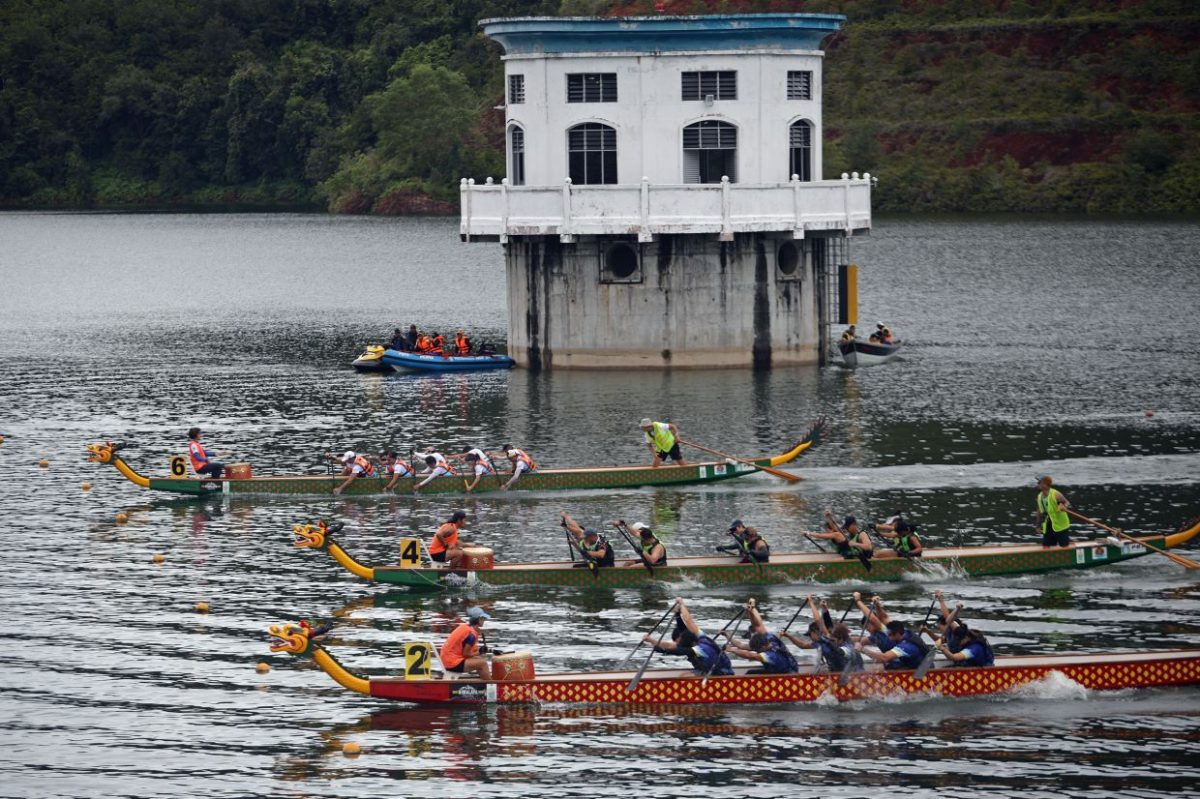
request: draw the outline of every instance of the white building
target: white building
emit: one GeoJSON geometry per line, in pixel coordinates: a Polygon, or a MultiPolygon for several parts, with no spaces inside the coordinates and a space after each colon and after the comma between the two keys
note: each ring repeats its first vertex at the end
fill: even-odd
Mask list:
{"type": "Polygon", "coordinates": [[[870,228],[870,177],[822,181],[821,40],[840,26],[840,15],[770,14],[690,17],[500,19],[480,23],[505,48],[507,178],[499,184],[463,181],[461,230],[465,240],[499,240],[506,248],[510,315],[509,351],[523,365],[537,367],[720,366],[812,362],[822,357],[821,334],[829,306],[832,268],[844,262],[845,237],[870,228]]]}

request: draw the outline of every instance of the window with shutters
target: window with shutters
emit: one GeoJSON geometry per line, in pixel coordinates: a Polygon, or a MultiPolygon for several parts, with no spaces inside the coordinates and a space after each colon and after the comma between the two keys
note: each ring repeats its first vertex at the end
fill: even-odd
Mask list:
{"type": "Polygon", "coordinates": [[[509,75],[508,82],[508,104],[520,104],[525,102],[525,93],[524,76],[520,74],[509,75]]]}
{"type": "Polygon", "coordinates": [[[736,71],[705,71],[701,72],[682,72],[682,101],[703,101],[710,96],[715,100],[737,100],[737,75],[736,71]]]}
{"type": "Polygon", "coordinates": [[[616,132],[613,128],[597,123],[584,123],[568,129],[569,176],[573,184],[617,184],[617,155],[616,132]]]}
{"type": "Polygon", "coordinates": [[[717,120],[704,120],[683,128],[684,183],[720,183],[723,176],[728,176],[731,182],[736,182],[737,142],[737,128],[732,124],[717,120]]]}
{"type": "Polygon", "coordinates": [[[790,155],[788,179],[793,175],[797,175],[801,181],[812,181],[812,125],[804,120],[800,120],[790,125],[790,155]]]}
{"type": "Polygon", "coordinates": [[[787,74],[787,100],[812,100],[812,71],[789,71],[787,74]]]}
{"type": "Polygon", "coordinates": [[[616,73],[576,73],[567,75],[567,103],[577,103],[617,102],[617,78],[616,73]]]}
{"type": "Polygon", "coordinates": [[[510,185],[517,186],[525,184],[525,154],[524,131],[520,126],[510,126],[509,135],[510,162],[508,175],[510,185]]]}

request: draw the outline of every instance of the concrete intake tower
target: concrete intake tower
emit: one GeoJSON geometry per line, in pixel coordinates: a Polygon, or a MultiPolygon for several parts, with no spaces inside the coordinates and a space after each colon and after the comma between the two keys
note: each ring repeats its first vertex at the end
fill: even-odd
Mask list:
{"type": "Polygon", "coordinates": [[[843,16],[821,14],[766,14],[684,17],[491,19],[480,26],[505,49],[507,177],[498,183],[461,182],[461,234],[464,241],[500,241],[506,253],[509,354],[529,368],[757,367],[824,362],[825,332],[838,303],[839,268],[848,262],[848,237],[870,230],[870,176],[822,180],[821,41],[840,27],[843,16]]]}

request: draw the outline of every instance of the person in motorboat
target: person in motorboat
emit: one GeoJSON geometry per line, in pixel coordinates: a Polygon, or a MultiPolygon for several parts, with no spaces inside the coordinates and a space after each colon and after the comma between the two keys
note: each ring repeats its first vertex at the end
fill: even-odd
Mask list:
{"type": "Polygon", "coordinates": [[[400,328],[396,328],[393,333],[392,338],[387,347],[390,349],[398,351],[406,351],[407,347],[407,340],[400,328]]]}
{"type": "Polygon", "coordinates": [[[429,335],[422,332],[418,335],[413,351],[420,355],[428,355],[432,353],[433,347],[433,342],[429,335]]]}
{"type": "Polygon", "coordinates": [[[432,348],[428,354],[432,355],[445,357],[445,337],[435,331],[432,336],[431,341],[432,348]]]}
{"type": "Polygon", "coordinates": [[[524,450],[514,447],[510,444],[506,444],[503,449],[512,467],[512,477],[502,486],[502,490],[508,490],[523,474],[536,472],[537,468],[536,464],[533,460],[524,450]]]}
{"type": "Polygon", "coordinates": [[[735,544],[716,547],[717,551],[742,555],[741,563],[747,563],[753,562],[762,563],[769,562],[770,546],[754,527],[747,527],[740,518],[732,522],[728,530],[729,535],[734,539],[735,544]]]}
{"type": "Polygon", "coordinates": [[[459,540],[461,530],[465,524],[466,514],[461,511],[455,511],[438,529],[427,547],[431,560],[440,564],[444,564],[451,569],[457,568],[464,557],[464,548],[473,546],[473,544],[459,540]]]}
{"type": "Polygon", "coordinates": [[[465,454],[465,458],[468,472],[473,474],[474,477],[472,481],[466,484],[465,489],[469,494],[476,488],[483,477],[490,475],[496,475],[495,469],[490,466],[490,462],[486,462],[482,460],[479,454],[480,451],[474,449],[465,454]]]}
{"type": "Polygon", "coordinates": [[[421,475],[428,475],[423,481],[415,485],[413,491],[417,492],[438,477],[445,475],[453,476],[458,474],[443,455],[439,452],[434,451],[430,448],[426,450],[422,457],[425,467],[422,471],[421,475]]]}
{"type": "Polygon", "coordinates": [[[1067,511],[1071,506],[1066,497],[1058,490],[1053,487],[1053,479],[1048,475],[1042,475],[1037,482],[1037,488],[1035,517],[1037,525],[1043,535],[1042,544],[1043,548],[1066,547],[1070,545],[1069,531],[1070,521],[1067,511]]]}
{"type": "Polygon", "coordinates": [[[670,641],[654,639],[651,635],[644,635],[642,640],[653,645],[655,651],[685,657],[689,662],[695,674],[701,675],[709,674],[713,676],[733,675],[733,669],[729,657],[723,652],[721,647],[698,626],[682,598],[676,598],[676,618],[670,641]]]}
{"type": "Polygon", "coordinates": [[[864,669],[862,656],[855,648],[851,639],[852,633],[848,625],[843,622],[833,623],[826,600],[822,600],[819,611],[812,595],[806,597],[814,619],[808,627],[806,638],[786,632],[780,635],[801,648],[816,650],[818,663],[831,672],[840,673],[845,669],[848,659],[851,663],[851,670],[856,672],[864,669]]]}
{"type": "Polygon", "coordinates": [[[859,647],[862,653],[873,660],[883,663],[885,670],[893,670],[914,669],[921,664],[929,650],[928,646],[922,641],[918,635],[910,630],[899,620],[889,620],[885,627],[887,640],[890,648],[878,651],[859,647]]]}
{"type": "MultiPolygon", "coordinates": [[[[225,467],[223,463],[211,460],[210,454],[201,442],[203,431],[198,427],[193,427],[188,430],[188,455],[193,470],[197,476],[201,478],[201,485],[206,488],[213,489],[218,488],[219,484],[211,481],[220,479],[223,475],[225,467]],[[206,476],[210,480],[203,480],[206,476]]],[[[229,453],[220,453],[214,452],[213,455],[229,455],[229,453]]]]}
{"type": "Polygon", "coordinates": [[[850,325],[842,334],[840,339],[842,343],[849,343],[856,340],[856,325],[850,325]]]}
{"type": "Polygon", "coordinates": [[[475,353],[479,356],[494,356],[496,353],[495,345],[489,341],[481,341],[475,353]]]}
{"type": "MultiPolygon", "coordinates": [[[[655,535],[650,527],[640,522],[636,522],[626,528],[638,535],[638,539],[635,542],[641,553],[642,557],[636,560],[627,561],[622,565],[626,567],[643,566],[647,564],[652,567],[667,566],[667,552],[665,546],[655,535]]],[[[611,525],[619,528],[625,525],[624,520],[616,520],[611,525]]]]}
{"type": "Polygon", "coordinates": [[[592,562],[598,567],[615,567],[615,553],[610,543],[593,528],[585,528],[566,512],[562,510],[560,523],[574,539],[577,547],[586,560],[576,563],[576,567],[589,567],[592,562]]]}
{"type": "MultiPolygon", "coordinates": [[[[375,473],[375,468],[366,456],[348,450],[341,457],[336,459],[342,466],[341,475],[346,477],[345,481],[333,488],[333,493],[338,496],[353,482],[360,477],[373,477],[375,473]]],[[[332,458],[332,455],[327,454],[327,457],[332,458]]]]}
{"type": "Polygon", "coordinates": [[[415,324],[410,324],[410,327],[406,335],[407,346],[406,351],[415,351],[419,335],[417,328],[415,324]]]}
{"type": "Polygon", "coordinates": [[[677,466],[687,466],[686,461],[682,458],[678,439],[679,435],[678,428],[672,423],[655,422],[648,418],[643,418],[638,425],[644,431],[644,442],[653,456],[652,466],[659,467],[669,456],[677,466]]]}
{"type": "Polygon", "coordinates": [[[912,558],[922,557],[923,545],[916,532],[916,526],[910,524],[899,512],[885,522],[871,525],[870,528],[876,532],[889,543],[897,555],[901,557],[912,558]]]}
{"type": "Polygon", "coordinates": [[[463,330],[460,329],[456,331],[454,345],[454,354],[458,356],[469,356],[471,353],[470,339],[466,336],[463,330]]]}
{"type": "Polygon", "coordinates": [[[459,624],[442,645],[439,656],[446,671],[457,674],[472,672],[482,679],[488,681],[491,677],[489,661],[481,655],[486,651],[483,641],[483,629],[485,620],[492,618],[481,608],[475,605],[467,611],[467,621],[459,624]]]}
{"type": "Polygon", "coordinates": [[[838,525],[831,510],[825,510],[826,528],[824,532],[805,533],[814,539],[827,540],[832,542],[840,555],[845,559],[859,559],[868,571],[871,569],[870,561],[874,554],[874,546],[866,531],[860,531],[855,516],[849,515],[844,518],[843,526],[838,525]]]}
{"type": "Polygon", "coordinates": [[[799,667],[795,659],[779,636],[768,629],[757,609],[754,599],[750,599],[746,605],[750,626],[750,635],[747,642],[731,637],[726,651],[738,657],[760,663],[762,668],[753,669],[748,673],[764,673],[779,674],[798,673],[799,667]]]}
{"type": "Polygon", "coordinates": [[[414,476],[414,471],[408,462],[393,451],[389,451],[385,453],[383,460],[383,470],[385,474],[391,474],[390,482],[384,487],[385,491],[392,491],[401,478],[414,476]]]}
{"type": "Polygon", "coordinates": [[[894,338],[890,329],[880,320],[877,324],[876,333],[879,343],[889,345],[894,343],[894,338]]]}

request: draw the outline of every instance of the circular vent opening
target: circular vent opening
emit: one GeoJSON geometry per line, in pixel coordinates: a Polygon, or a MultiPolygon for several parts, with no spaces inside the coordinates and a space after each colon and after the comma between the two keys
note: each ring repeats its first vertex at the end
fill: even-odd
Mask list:
{"type": "Polygon", "coordinates": [[[795,274],[799,265],[800,255],[799,250],[794,242],[785,242],[779,248],[777,258],[779,272],[786,276],[791,276],[795,274]]]}
{"type": "Polygon", "coordinates": [[[624,243],[616,243],[609,247],[605,256],[605,264],[608,271],[614,278],[625,279],[634,275],[638,267],[638,253],[631,245],[624,243]]]}

